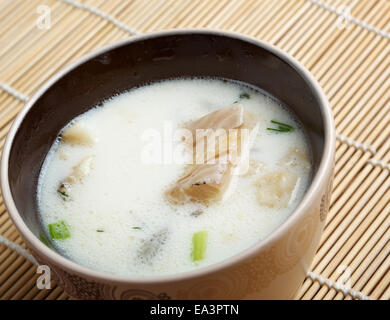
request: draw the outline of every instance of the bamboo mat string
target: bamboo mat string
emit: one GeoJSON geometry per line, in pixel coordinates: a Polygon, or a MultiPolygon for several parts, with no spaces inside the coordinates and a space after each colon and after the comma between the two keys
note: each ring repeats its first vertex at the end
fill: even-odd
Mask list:
{"type": "Polygon", "coordinates": [[[364,152],[369,151],[374,155],[376,154],[376,150],[373,146],[362,144],[364,143],[360,143],[348,137],[340,136],[342,135],[338,134],[337,133],[336,138],[343,143],[345,143],[356,148],[356,149],[360,149],[364,151],[364,152]]]}
{"type": "Polygon", "coordinates": [[[101,18],[107,20],[122,30],[133,35],[142,34],[139,31],[130,27],[118,20],[114,17],[106,13],[95,7],[73,0],[58,0],[60,1],[67,4],[71,5],[77,8],[85,10],[100,17],[101,18]]]}
{"type": "Polygon", "coordinates": [[[22,102],[27,102],[29,97],[19,92],[15,89],[8,85],[2,82],[0,82],[0,88],[4,91],[8,93],[19,100],[24,101],[22,102]]]}
{"type": "Polygon", "coordinates": [[[350,22],[352,22],[358,25],[363,28],[373,32],[385,38],[390,39],[390,33],[384,31],[368,24],[352,16],[346,12],[344,10],[335,8],[327,4],[317,0],[306,0],[320,7],[338,15],[340,17],[350,22]]]}
{"type": "Polygon", "coordinates": [[[34,257],[26,250],[17,244],[0,235],[0,243],[13,250],[25,258],[29,261],[36,265],[38,265],[38,263],[34,257]]]}
{"type": "MultiPolygon", "coordinates": [[[[73,0],[57,0],[62,2],[87,11],[109,21],[115,25],[119,28],[131,34],[141,34],[141,32],[128,26],[114,17],[102,11],[95,7],[73,0]]],[[[370,25],[352,16],[340,9],[335,8],[320,1],[316,0],[305,0],[310,2],[323,8],[324,9],[336,14],[344,19],[348,21],[353,22],[363,28],[373,32],[385,38],[390,39],[390,33],[370,25]]]]}
{"type": "Polygon", "coordinates": [[[383,169],[385,169],[390,170],[390,164],[383,162],[385,161],[373,159],[368,159],[370,160],[366,161],[375,166],[379,166],[383,169]]]}
{"type": "Polygon", "coordinates": [[[318,281],[321,285],[325,285],[329,288],[331,289],[332,288],[340,292],[342,292],[344,296],[350,295],[351,297],[355,299],[366,300],[371,300],[371,298],[367,296],[366,296],[359,291],[353,289],[339,283],[335,282],[332,281],[318,274],[316,274],[312,272],[308,272],[306,276],[310,278],[314,281],[318,281]]]}

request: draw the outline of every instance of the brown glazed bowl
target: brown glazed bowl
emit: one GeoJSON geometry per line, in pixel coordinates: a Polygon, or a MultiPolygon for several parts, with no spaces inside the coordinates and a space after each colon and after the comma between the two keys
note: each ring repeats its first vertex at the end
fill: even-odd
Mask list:
{"type": "Polygon", "coordinates": [[[14,223],[39,263],[50,266],[52,278],[72,297],[92,299],[132,299],[136,298],[157,299],[282,299],[293,298],[303,281],[316,251],[324,225],[329,205],[334,158],[335,134],[331,112],[327,100],[318,84],[304,67],[281,50],[253,38],[228,32],[205,30],[172,30],[134,37],[100,50],[81,59],[53,77],[31,98],[15,120],[5,143],[1,165],[1,184],[4,201],[14,223]],[[37,214],[36,192],[38,176],[45,157],[61,128],[75,117],[114,95],[149,82],[169,78],[194,77],[216,77],[237,80],[259,87],[289,106],[304,125],[312,149],[313,159],[313,178],[307,193],[295,211],[272,234],[240,253],[219,263],[193,271],[174,275],[139,278],[116,276],[95,271],[79,265],[46,246],[37,237],[43,230],[37,214]]]}

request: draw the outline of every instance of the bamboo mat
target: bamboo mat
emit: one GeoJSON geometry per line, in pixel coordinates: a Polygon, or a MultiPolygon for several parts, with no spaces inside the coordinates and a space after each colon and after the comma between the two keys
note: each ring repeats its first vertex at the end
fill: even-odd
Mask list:
{"type": "MultiPolygon", "coordinates": [[[[234,0],[89,0],[82,1],[64,0],[0,0],[0,148],[14,118],[26,101],[48,78],[68,64],[91,51],[130,36],[135,32],[140,33],[157,30],[188,27],[224,29],[254,36],[285,50],[297,58],[312,72],[323,88],[332,106],[338,135],[334,186],[330,211],[321,244],[312,266],[312,273],[320,276],[320,281],[307,277],[296,299],[353,299],[351,295],[329,287],[324,281],[348,280],[346,285],[373,299],[390,299],[390,181],[389,173],[390,153],[390,35],[390,2],[386,0],[234,0]],[[39,29],[37,23],[43,5],[50,8],[51,27],[39,29]]],[[[0,299],[70,299],[54,282],[51,290],[39,290],[35,284],[38,275],[33,264],[7,246],[0,244],[0,299]]],[[[0,197],[0,235],[23,247],[23,241],[13,225],[0,197]]]]}

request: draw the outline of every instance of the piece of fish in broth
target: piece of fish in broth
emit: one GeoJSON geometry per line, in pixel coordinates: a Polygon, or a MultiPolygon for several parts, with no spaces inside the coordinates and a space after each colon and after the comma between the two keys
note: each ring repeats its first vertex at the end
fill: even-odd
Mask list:
{"type": "Polygon", "coordinates": [[[251,115],[243,109],[242,105],[234,105],[213,112],[197,120],[187,123],[186,128],[194,132],[199,129],[224,130],[228,132],[221,140],[220,135],[216,135],[212,138],[216,139],[215,144],[215,152],[210,152],[205,146],[205,139],[195,139],[192,149],[195,155],[194,160],[195,164],[187,166],[185,175],[176,182],[173,187],[166,192],[166,197],[171,203],[178,204],[183,204],[189,201],[194,202],[201,202],[205,204],[216,201],[220,201],[226,196],[230,194],[241,168],[244,157],[249,157],[249,149],[257,132],[258,125],[251,115]],[[229,133],[231,129],[237,129],[234,136],[229,133]],[[246,129],[247,133],[245,135],[241,129],[246,129]]]}
{"type": "Polygon", "coordinates": [[[294,174],[287,171],[282,170],[278,171],[274,171],[261,176],[257,182],[257,185],[259,189],[257,198],[260,205],[265,206],[271,208],[286,208],[289,204],[294,198],[294,190],[299,182],[298,177],[294,174]]]}

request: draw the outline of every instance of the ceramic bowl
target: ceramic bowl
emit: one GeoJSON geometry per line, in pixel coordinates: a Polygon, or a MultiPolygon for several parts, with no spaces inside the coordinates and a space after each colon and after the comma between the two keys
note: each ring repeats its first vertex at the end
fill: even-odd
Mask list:
{"type": "Polygon", "coordinates": [[[293,298],[303,281],[317,249],[329,206],[334,158],[335,134],[332,116],[327,100],[317,82],[301,64],[279,49],[253,38],[229,32],[205,30],[171,30],[134,37],[102,49],[79,60],[54,76],[31,98],[15,120],[4,145],[1,166],[1,184],[4,202],[14,223],[39,263],[50,267],[52,277],[73,297],[91,299],[283,299],[293,298]],[[37,213],[36,191],[39,172],[46,155],[62,127],[75,117],[114,95],[149,82],[176,77],[217,77],[241,81],[261,88],[290,107],[303,124],[312,149],[313,159],[313,175],[311,183],[302,201],[286,221],[267,237],[245,250],[219,263],[193,271],[174,275],[139,278],[110,275],[86,268],[62,256],[38,240],[42,229],[37,213]]]}

